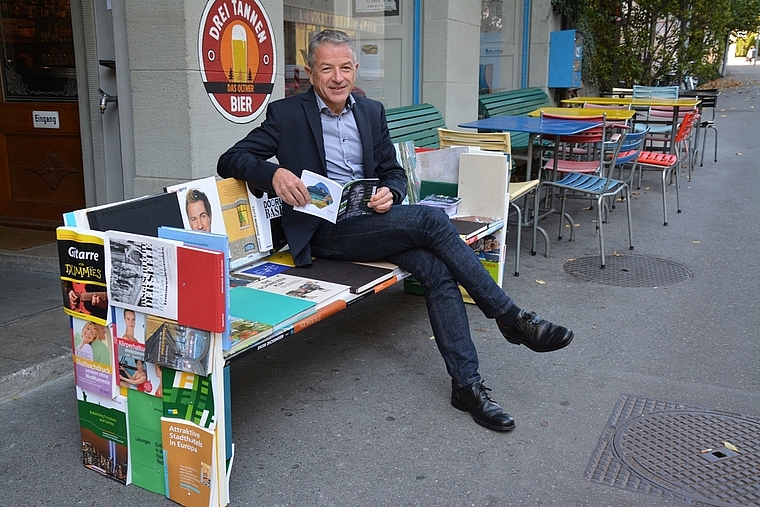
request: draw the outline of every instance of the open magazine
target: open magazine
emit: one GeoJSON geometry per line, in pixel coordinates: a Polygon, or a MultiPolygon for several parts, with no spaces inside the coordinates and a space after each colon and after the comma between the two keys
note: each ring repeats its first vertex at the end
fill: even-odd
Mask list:
{"type": "Polygon", "coordinates": [[[325,177],[307,170],[303,170],[301,178],[311,195],[311,203],[301,207],[294,207],[295,210],[317,216],[334,223],[344,218],[371,214],[375,212],[367,206],[370,199],[376,192],[379,184],[379,178],[373,178],[354,180],[342,185],[325,177]]]}

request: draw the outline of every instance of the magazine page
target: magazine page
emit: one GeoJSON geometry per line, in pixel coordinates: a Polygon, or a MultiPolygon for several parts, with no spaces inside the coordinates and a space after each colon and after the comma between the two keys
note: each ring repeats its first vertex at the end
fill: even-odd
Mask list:
{"type": "Polygon", "coordinates": [[[348,182],[344,187],[339,208],[337,220],[357,216],[373,214],[375,212],[368,205],[370,199],[377,191],[379,180],[375,178],[371,179],[361,179],[348,182]]]}
{"type": "Polygon", "coordinates": [[[334,223],[343,218],[373,213],[367,204],[376,191],[380,180],[376,178],[349,181],[344,187],[330,179],[310,171],[304,170],[301,177],[311,197],[311,203],[301,207],[294,207],[295,210],[314,215],[334,223]]]}
{"type": "Polygon", "coordinates": [[[343,189],[341,185],[325,177],[307,170],[303,170],[301,178],[306,186],[311,198],[311,202],[304,206],[293,207],[295,210],[320,217],[333,223],[337,222],[338,213],[343,189]]]}

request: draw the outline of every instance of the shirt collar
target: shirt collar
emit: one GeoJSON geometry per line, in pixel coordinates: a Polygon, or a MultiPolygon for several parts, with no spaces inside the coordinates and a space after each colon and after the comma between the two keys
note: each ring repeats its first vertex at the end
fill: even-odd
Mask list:
{"type": "MultiPolygon", "coordinates": [[[[315,94],[317,100],[318,108],[320,112],[326,112],[329,114],[336,116],[329,108],[324,101],[319,95],[315,93],[315,94]]],[[[352,94],[349,94],[348,100],[346,105],[342,113],[348,112],[348,111],[352,110],[356,102],[352,94]]]]}

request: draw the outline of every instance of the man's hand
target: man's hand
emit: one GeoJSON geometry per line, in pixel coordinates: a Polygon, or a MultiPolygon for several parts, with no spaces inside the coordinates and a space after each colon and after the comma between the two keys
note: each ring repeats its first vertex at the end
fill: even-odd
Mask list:
{"type": "Polygon", "coordinates": [[[275,172],[272,181],[272,185],[276,193],[284,202],[293,206],[304,206],[310,202],[310,197],[305,185],[300,178],[290,171],[280,166],[275,172]]]}
{"type": "Polygon", "coordinates": [[[390,209],[393,204],[393,193],[386,187],[379,187],[377,191],[370,199],[368,203],[368,206],[378,213],[384,213],[390,210],[390,209]]]}

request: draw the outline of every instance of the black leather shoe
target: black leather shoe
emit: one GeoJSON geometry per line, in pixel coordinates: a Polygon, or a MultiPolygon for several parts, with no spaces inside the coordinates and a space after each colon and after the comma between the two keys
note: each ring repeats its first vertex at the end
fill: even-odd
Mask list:
{"type": "Polygon", "coordinates": [[[514,429],[515,425],[513,418],[500,407],[497,403],[493,401],[488,393],[491,389],[485,387],[482,381],[468,385],[465,387],[452,389],[451,402],[452,406],[463,411],[469,411],[475,422],[487,428],[497,431],[510,431],[514,429]]]}
{"type": "Polygon", "coordinates": [[[522,344],[536,352],[548,352],[558,350],[570,344],[575,334],[567,328],[542,319],[532,312],[521,311],[513,327],[508,327],[497,318],[497,323],[501,332],[508,342],[515,344],[522,344]]]}

